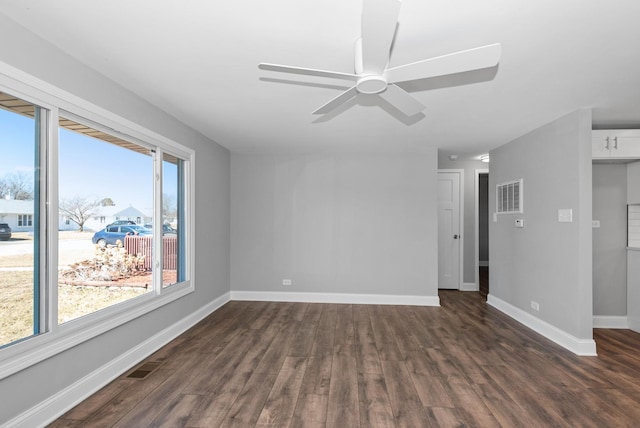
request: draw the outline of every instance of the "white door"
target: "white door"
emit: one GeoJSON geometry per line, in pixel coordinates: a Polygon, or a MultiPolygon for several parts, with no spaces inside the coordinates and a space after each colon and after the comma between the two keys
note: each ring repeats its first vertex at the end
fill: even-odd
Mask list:
{"type": "Polygon", "coordinates": [[[460,247],[461,240],[460,231],[460,172],[438,172],[438,246],[439,244],[438,261],[439,283],[438,288],[443,289],[460,289],[460,247]]]}

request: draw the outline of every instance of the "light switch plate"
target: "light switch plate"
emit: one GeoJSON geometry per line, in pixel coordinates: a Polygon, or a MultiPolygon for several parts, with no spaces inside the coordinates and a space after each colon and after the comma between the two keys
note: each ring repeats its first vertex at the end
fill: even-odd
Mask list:
{"type": "Polygon", "coordinates": [[[558,221],[561,222],[572,222],[572,209],[559,209],[558,212],[558,221]]]}
{"type": "Polygon", "coordinates": [[[515,227],[518,228],[524,228],[524,219],[516,219],[515,222],[515,227]]]}
{"type": "Polygon", "coordinates": [[[598,220],[592,220],[592,227],[595,228],[600,228],[600,221],[598,220]]]}

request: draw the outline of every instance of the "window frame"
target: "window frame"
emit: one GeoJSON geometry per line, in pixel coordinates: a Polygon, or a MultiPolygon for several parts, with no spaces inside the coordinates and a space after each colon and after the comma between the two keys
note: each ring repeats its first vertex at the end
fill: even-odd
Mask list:
{"type": "MultiPolygon", "coordinates": [[[[38,250],[39,258],[38,266],[34,266],[34,275],[38,275],[40,306],[38,322],[41,333],[0,347],[0,380],[162,307],[194,291],[195,215],[195,151],[123,117],[0,61],[0,90],[46,109],[47,113],[42,119],[40,132],[45,144],[41,144],[40,157],[41,196],[38,202],[40,211],[38,227],[41,231],[38,250]],[[162,288],[162,282],[155,278],[153,291],[62,324],[57,323],[58,209],[58,119],[60,115],[70,119],[76,119],[114,135],[155,150],[160,153],[167,152],[184,160],[184,220],[185,244],[184,248],[185,280],[170,287],[162,288]]],[[[162,190],[156,183],[162,178],[161,171],[156,169],[155,195],[162,190]]],[[[154,211],[161,211],[161,196],[154,201],[154,211]]],[[[161,241],[161,228],[154,237],[155,242],[161,241]]]]}

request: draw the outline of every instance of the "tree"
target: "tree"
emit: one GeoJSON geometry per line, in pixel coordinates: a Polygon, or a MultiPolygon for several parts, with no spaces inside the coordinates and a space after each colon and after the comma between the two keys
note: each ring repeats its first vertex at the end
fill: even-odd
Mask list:
{"type": "Polygon", "coordinates": [[[177,217],[177,207],[176,198],[174,195],[163,193],[162,201],[163,209],[163,223],[170,223],[174,221],[177,217]]]}
{"type": "Polygon", "coordinates": [[[109,206],[115,206],[115,204],[113,200],[111,198],[107,197],[108,198],[103,198],[100,202],[100,206],[104,206],[102,207],[109,206]]]}
{"type": "Polygon", "coordinates": [[[84,231],[84,225],[89,218],[94,214],[96,208],[100,206],[100,200],[92,200],[88,198],[79,196],[67,199],[60,199],[59,208],[60,213],[66,216],[70,220],[78,224],[80,231],[84,231]]]}
{"type": "Polygon", "coordinates": [[[16,200],[33,200],[34,196],[33,189],[33,180],[31,176],[23,172],[8,174],[1,178],[0,179],[0,198],[4,199],[8,196],[16,200]]]}

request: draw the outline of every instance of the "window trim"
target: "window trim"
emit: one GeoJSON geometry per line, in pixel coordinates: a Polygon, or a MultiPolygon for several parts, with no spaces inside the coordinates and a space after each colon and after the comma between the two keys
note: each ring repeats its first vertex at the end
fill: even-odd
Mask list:
{"type": "Polygon", "coordinates": [[[49,328],[39,335],[29,337],[0,348],[0,380],[151,312],[193,292],[195,288],[195,203],[195,151],[136,123],[5,63],[0,60],[0,91],[4,91],[48,110],[47,125],[43,132],[48,138],[49,144],[44,149],[42,197],[40,203],[43,214],[40,219],[43,232],[39,252],[48,256],[39,265],[55,266],[56,268],[40,269],[40,295],[45,296],[41,302],[46,308],[40,322],[49,328]],[[57,239],[58,219],[57,210],[58,206],[57,153],[58,138],[57,125],[59,111],[64,111],[64,116],[73,115],[85,122],[91,121],[107,131],[147,147],[151,146],[176,155],[185,160],[185,253],[186,281],[164,288],[156,286],[156,291],[133,298],[60,325],[57,322],[57,269],[58,258],[57,239]],[[48,223],[55,227],[45,227],[48,223]]]}

